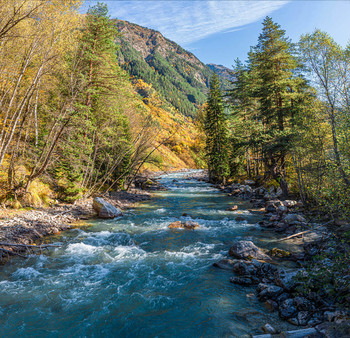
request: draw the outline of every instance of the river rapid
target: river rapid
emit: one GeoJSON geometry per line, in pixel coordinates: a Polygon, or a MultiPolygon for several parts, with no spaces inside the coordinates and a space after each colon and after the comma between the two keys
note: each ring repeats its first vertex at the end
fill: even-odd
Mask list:
{"type": "Polygon", "coordinates": [[[32,255],[26,260],[15,258],[0,269],[0,337],[7,337],[116,337],[244,337],[254,333],[261,333],[261,326],[267,322],[282,330],[286,325],[256,299],[253,289],[229,283],[230,272],[213,267],[214,262],[226,257],[231,242],[240,239],[249,239],[259,246],[268,248],[272,236],[255,225],[262,217],[248,212],[248,202],[234,200],[206,183],[186,178],[187,172],[161,176],[160,180],[169,190],[156,193],[156,197],[127,212],[124,217],[112,220],[93,220],[91,226],[70,230],[53,239],[63,245],[41,255],[32,255]],[[168,230],[169,222],[191,219],[197,221],[201,227],[195,231],[183,230],[168,230]],[[236,203],[240,210],[233,212],[224,210],[236,203]],[[238,214],[247,220],[243,222],[234,221],[238,214]],[[187,212],[187,218],[180,215],[187,212]]]}

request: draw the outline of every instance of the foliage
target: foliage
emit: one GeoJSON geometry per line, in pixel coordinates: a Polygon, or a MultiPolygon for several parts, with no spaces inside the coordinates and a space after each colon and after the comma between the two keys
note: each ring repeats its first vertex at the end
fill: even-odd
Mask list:
{"type": "Polygon", "coordinates": [[[228,138],[227,119],[224,112],[219,80],[217,75],[213,72],[205,112],[204,128],[206,136],[206,152],[209,177],[213,182],[224,182],[229,175],[228,154],[228,138]]]}

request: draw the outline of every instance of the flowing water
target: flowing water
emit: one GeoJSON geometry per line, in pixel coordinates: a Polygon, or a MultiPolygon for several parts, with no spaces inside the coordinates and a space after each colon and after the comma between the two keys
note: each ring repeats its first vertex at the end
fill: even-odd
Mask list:
{"type": "Polygon", "coordinates": [[[286,325],[278,320],[277,316],[256,300],[254,289],[231,284],[229,280],[231,273],[211,266],[216,261],[226,257],[231,242],[238,239],[252,239],[258,246],[269,247],[269,236],[256,225],[260,216],[249,213],[247,203],[233,200],[207,183],[185,179],[184,172],[163,176],[159,179],[169,190],[157,193],[155,198],[126,213],[123,218],[112,220],[94,220],[88,228],[70,230],[54,240],[61,242],[63,246],[39,256],[32,255],[26,260],[14,259],[0,269],[0,336],[47,337],[242,337],[261,332],[261,326],[267,322],[281,328],[286,325]],[[202,226],[195,231],[167,229],[168,223],[179,220],[194,219],[202,226]],[[241,211],[233,212],[224,210],[231,204],[238,204],[241,211]],[[246,218],[246,222],[236,222],[237,213],[246,218]],[[187,212],[187,218],[180,215],[187,212]]]}

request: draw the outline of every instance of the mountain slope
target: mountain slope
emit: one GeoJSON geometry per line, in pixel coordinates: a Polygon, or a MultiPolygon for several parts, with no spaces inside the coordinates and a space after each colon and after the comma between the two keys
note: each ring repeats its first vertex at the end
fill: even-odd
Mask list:
{"type": "Polygon", "coordinates": [[[164,100],[183,114],[189,116],[194,116],[198,107],[204,103],[206,98],[206,94],[211,74],[211,70],[191,53],[186,51],[178,45],[162,36],[159,32],[125,21],[115,19],[115,23],[121,35],[117,38],[120,48],[118,55],[119,61],[123,68],[127,70],[131,76],[143,80],[147,83],[152,85],[164,100]]]}
{"type": "Polygon", "coordinates": [[[234,80],[234,76],[232,74],[233,70],[226,67],[222,65],[219,65],[211,63],[206,65],[218,75],[225,79],[229,81],[233,81],[234,80]]]}

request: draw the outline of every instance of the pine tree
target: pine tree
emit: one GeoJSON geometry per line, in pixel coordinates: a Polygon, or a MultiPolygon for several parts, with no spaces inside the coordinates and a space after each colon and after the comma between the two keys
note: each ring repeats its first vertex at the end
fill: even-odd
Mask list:
{"type": "Polygon", "coordinates": [[[228,161],[229,157],[228,150],[228,138],[227,117],[225,116],[220,87],[220,83],[217,75],[214,72],[210,84],[210,88],[207,100],[207,104],[205,112],[205,123],[206,145],[206,154],[210,180],[219,183],[224,183],[229,174],[229,168],[228,161]]]}
{"type": "Polygon", "coordinates": [[[258,117],[263,126],[262,133],[257,136],[262,145],[263,159],[269,175],[278,182],[285,196],[289,195],[289,190],[286,178],[286,163],[287,157],[292,145],[292,141],[296,131],[294,127],[294,122],[300,112],[300,106],[302,103],[306,88],[306,83],[302,76],[298,74],[298,63],[293,51],[293,46],[289,39],[285,36],[285,31],[281,29],[279,25],[273,22],[271,18],[266,17],[263,23],[263,30],[259,37],[257,45],[249,55],[252,69],[256,72],[255,95],[259,102],[259,106],[258,117]]]}
{"type": "Polygon", "coordinates": [[[85,85],[82,91],[80,101],[77,108],[80,113],[76,115],[74,127],[78,132],[71,136],[71,147],[69,152],[79,158],[79,166],[78,171],[83,171],[81,186],[90,193],[94,189],[112,181],[123,173],[129,162],[131,151],[131,137],[129,129],[129,122],[121,108],[120,98],[124,96],[128,79],[117,63],[115,38],[117,33],[116,28],[108,15],[108,7],[104,4],[99,3],[90,8],[87,13],[80,43],[79,64],[79,70],[85,85]],[[79,144],[79,149],[74,145],[79,144]]]}

